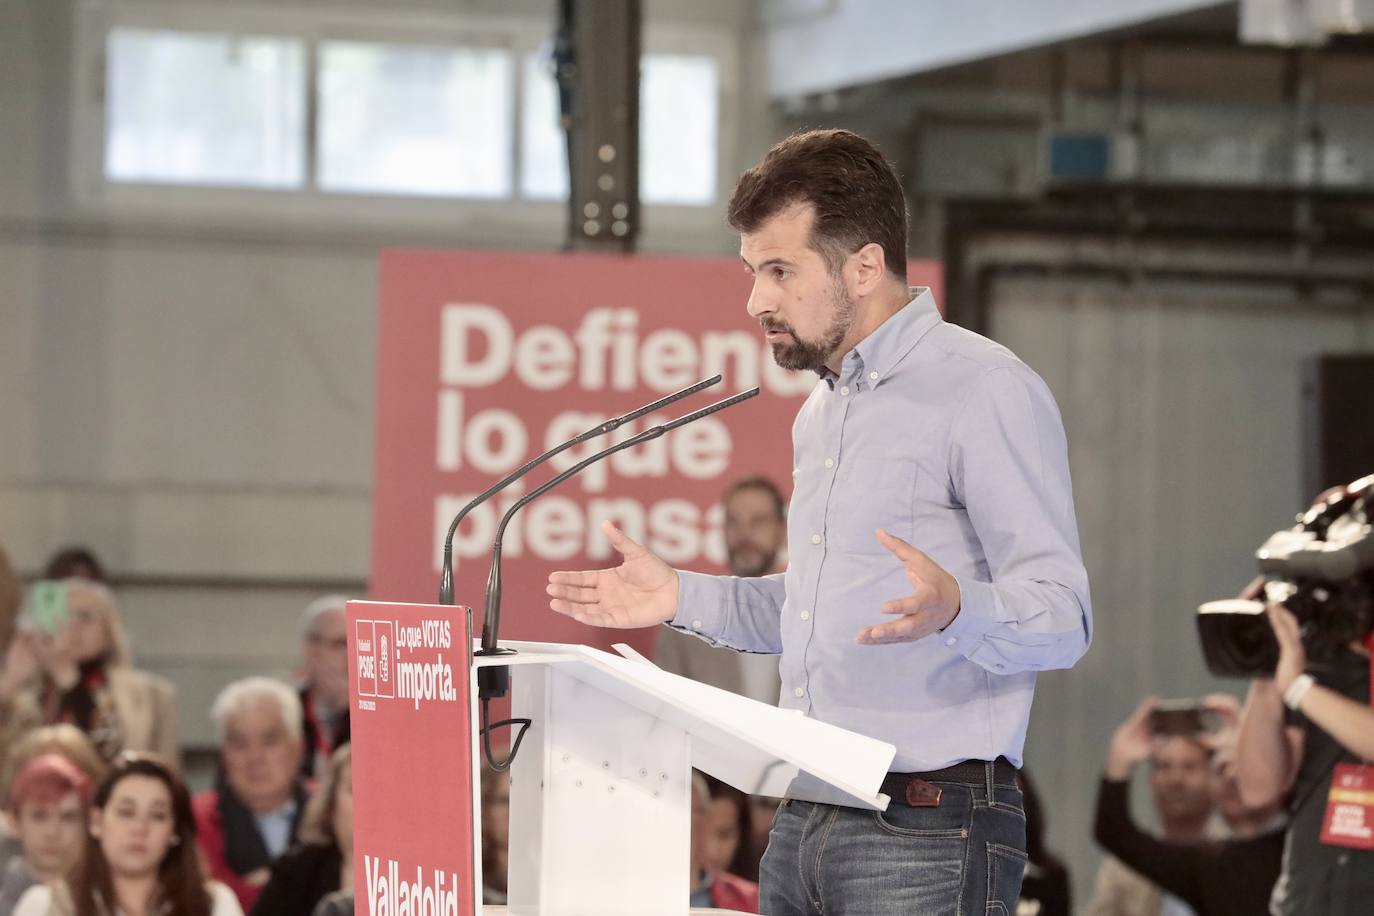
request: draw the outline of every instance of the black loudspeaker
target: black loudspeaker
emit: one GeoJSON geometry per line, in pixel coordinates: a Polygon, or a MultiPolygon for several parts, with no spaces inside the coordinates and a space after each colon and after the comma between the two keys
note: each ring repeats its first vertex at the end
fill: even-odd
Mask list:
{"type": "Polygon", "coordinates": [[[1301,498],[1307,501],[1329,487],[1346,484],[1374,472],[1374,353],[1324,354],[1313,359],[1304,366],[1304,493],[1301,498]]]}

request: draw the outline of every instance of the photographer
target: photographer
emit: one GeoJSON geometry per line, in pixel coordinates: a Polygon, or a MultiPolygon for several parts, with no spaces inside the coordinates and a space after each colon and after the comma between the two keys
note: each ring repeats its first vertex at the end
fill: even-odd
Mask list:
{"type": "Polygon", "coordinates": [[[1256,809],[1246,805],[1239,799],[1231,744],[1237,704],[1233,697],[1213,694],[1190,712],[1204,711],[1222,722],[1222,728],[1213,732],[1204,730],[1200,716],[1192,729],[1162,728],[1158,699],[1147,697],[1113,734],[1098,795],[1095,819],[1095,839],[1109,853],[1169,894],[1188,904],[1198,916],[1218,916],[1263,913],[1280,868],[1283,837],[1277,803],[1256,809]],[[1186,741],[1211,751],[1209,793],[1231,833],[1231,838],[1180,843],[1154,837],[1143,831],[1131,818],[1128,802],[1130,779],[1138,764],[1157,757],[1168,742],[1186,741]]]}
{"type": "MultiPolygon", "coordinates": [[[[1348,645],[1329,660],[1309,666],[1296,619],[1287,610],[1271,604],[1268,614],[1280,647],[1280,659],[1273,678],[1253,680],[1242,715],[1238,741],[1238,780],[1243,799],[1252,805],[1275,799],[1292,788],[1291,822],[1286,844],[1285,869],[1274,889],[1270,912],[1282,916],[1311,913],[1338,914],[1362,912],[1374,898],[1374,842],[1329,831],[1329,810],[1339,803],[1332,786],[1338,773],[1362,781],[1366,790],[1374,789],[1374,768],[1361,764],[1374,756],[1374,710],[1370,706],[1370,656],[1367,642],[1348,645]],[[1286,717],[1285,706],[1295,715],[1286,717]]],[[[1364,805],[1364,824],[1370,825],[1371,806],[1364,805]]]]}
{"type": "MultiPolygon", "coordinates": [[[[1316,913],[1336,915],[1368,912],[1374,897],[1374,768],[1366,763],[1374,754],[1374,713],[1370,710],[1371,660],[1374,633],[1374,475],[1321,495],[1293,530],[1276,533],[1258,552],[1262,572],[1273,580],[1245,596],[1266,599],[1269,624],[1276,642],[1277,663],[1245,666],[1250,676],[1273,670],[1252,680],[1238,735],[1238,780],[1242,796],[1250,805],[1272,801],[1291,791],[1290,826],[1286,839],[1282,873],[1274,889],[1269,911],[1277,916],[1316,913]]],[[[1214,654],[1222,661],[1227,645],[1214,654]]]]}

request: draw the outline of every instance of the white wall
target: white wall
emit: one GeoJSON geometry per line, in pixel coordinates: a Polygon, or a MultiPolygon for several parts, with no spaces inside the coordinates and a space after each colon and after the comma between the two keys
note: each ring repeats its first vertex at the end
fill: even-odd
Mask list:
{"type": "MultiPolygon", "coordinates": [[[[368,568],[372,460],[373,362],[378,249],[395,245],[558,248],[563,238],[562,208],[549,206],[547,223],[494,232],[455,202],[437,202],[410,212],[381,206],[386,221],[311,212],[231,213],[200,203],[133,210],[77,193],[82,87],[74,86],[80,4],[47,0],[11,0],[0,7],[0,540],[21,572],[34,573],[55,546],[77,541],[94,546],[117,577],[134,581],[120,593],[141,663],[175,678],[183,695],[182,733],[194,743],[210,740],[207,704],[217,686],[251,670],[287,674],[295,657],[295,614],[322,589],[360,591],[368,568]]],[[[646,3],[647,26],[672,28],[676,23],[738,34],[738,66],[748,66],[742,48],[750,11],[732,2],[646,3]]],[[[388,4],[388,16],[492,13],[521,16],[552,34],[553,2],[470,2],[388,4]]],[[[649,221],[642,249],[729,253],[734,241],[721,225],[683,237],[649,221]]],[[[732,86],[723,100],[723,117],[756,126],[764,120],[762,94],[741,95],[732,86]]],[[[306,1],[298,9],[376,11],[376,5],[306,1]]],[[[283,6],[237,1],[204,5],[212,14],[283,6]]],[[[720,166],[726,187],[739,170],[733,152],[720,166]]],[[[199,4],[168,4],[193,22],[199,4]]]]}

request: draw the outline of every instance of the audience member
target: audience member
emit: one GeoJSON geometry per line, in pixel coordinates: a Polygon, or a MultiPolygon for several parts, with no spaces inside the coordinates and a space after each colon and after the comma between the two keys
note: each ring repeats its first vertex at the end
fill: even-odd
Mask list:
{"type": "Polygon", "coordinates": [[[272,865],[271,876],[252,909],[252,916],[298,916],[310,913],[325,896],[338,890],[351,890],[353,885],[353,820],[351,748],[346,745],[334,752],[328,764],[321,784],[308,803],[299,831],[299,843],[272,865]]]}
{"type": "Polygon", "coordinates": [[[67,579],[66,584],[66,612],[53,634],[36,627],[22,628],[11,643],[0,679],[0,695],[14,697],[17,704],[30,706],[42,723],[69,722],[84,730],[107,761],[125,750],[156,752],[174,762],[179,752],[174,687],[165,679],[133,667],[120,617],[112,594],[104,585],[85,579],[67,579]]]}
{"type": "MultiPolygon", "coordinates": [[[[78,729],[68,723],[34,728],[20,736],[4,749],[3,764],[0,768],[0,800],[9,798],[17,773],[30,761],[45,754],[54,754],[64,757],[81,771],[91,786],[97,786],[105,775],[106,765],[88,738],[78,729]]],[[[7,867],[8,863],[22,852],[18,838],[6,815],[4,829],[0,829],[0,869],[7,867]]]]}
{"type": "MultiPolygon", "coordinates": [[[[1211,752],[1207,745],[1195,737],[1173,736],[1161,739],[1152,746],[1149,782],[1160,823],[1162,841],[1171,844],[1194,843],[1203,839],[1214,809],[1211,787],[1211,752]]],[[[1174,916],[1191,912],[1183,902],[1163,892],[1138,873],[1129,869],[1114,857],[1108,856],[1098,872],[1094,896],[1087,910],[1093,916],[1174,916]]]]}
{"type": "Polygon", "coordinates": [[[0,652],[6,650],[14,633],[22,598],[22,586],[10,563],[8,556],[0,545],[0,652]]]}
{"type": "Polygon", "coordinates": [[[483,903],[488,904],[505,904],[507,900],[510,776],[508,771],[495,771],[483,762],[481,770],[481,823],[483,903]]]}
{"type": "MultiPolygon", "coordinates": [[[[1152,745],[1162,740],[1151,732],[1150,719],[1159,702],[1148,697],[1113,734],[1098,795],[1095,829],[1096,841],[1126,865],[1187,905],[1200,916],[1263,914],[1280,866],[1283,830],[1277,804],[1255,809],[1242,805],[1236,784],[1231,729],[1217,736],[1212,787],[1214,803],[1233,833],[1225,840],[1202,838],[1190,843],[1169,843],[1150,836],[1136,825],[1129,814],[1129,781],[1137,765],[1150,757],[1152,745]]],[[[1205,734],[1198,736],[1203,743],[1212,743],[1205,734]]]]}
{"type": "Polygon", "coordinates": [[[759,889],[757,884],[725,871],[707,865],[707,856],[711,843],[709,824],[711,800],[710,790],[704,775],[694,771],[692,782],[692,807],[690,857],[689,906],[695,908],[716,908],[755,913],[759,913],[759,889]]]}
{"type": "Polygon", "coordinates": [[[350,891],[338,891],[323,898],[310,916],[354,916],[354,892],[350,891]]]}
{"type": "Polygon", "coordinates": [[[106,774],[107,764],[87,736],[73,725],[63,723],[31,729],[26,732],[7,749],[0,770],[0,798],[6,798],[20,769],[33,759],[44,754],[57,754],[64,757],[82,771],[92,786],[98,786],[106,774]]]}
{"type": "MultiPolygon", "coordinates": [[[[1290,818],[1279,877],[1274,886],[1269,911],[1277,916],[1367,913],[1374,896],[1374,852],[1367,837],[1338,836],[1330,830],[1343,788],[1348,798],[1359,799],[1360,790],[1337,785],[1338,773],[1367,787],[1370,783],[1368,760],[1374,756],[1374,712],[1370,709],[1374,662],[1370,656],[1374,635],[1334,650],[1328,657],[1308,659],[1296,619],[1286,609],[1271,605],[1268,613],[1281,651],[1273,678],[1252,680],[1238,735],[1236,768],[1241,798],[1251,805],[1273,804],[1287,795],[1290,818]]],[[[1374,590],[1368,578],[1362,584],[1366,593],[1374,590]]],[[[1369,806],[1365,806],[1363,822],[1367,831],[1369,806]]]]}
{"type": "Polygon", "coordinates": [[[60,549],[50,557],[44,567],[43,578],[49,580],[62,580],[77,578],[104,584],[107,580],[105,569],[98,557],[90,548],[79,545],[72,545],[60,549]]]}
{"type": "Polygon", "coordinates": [[[199,840],[212,876],[232,889],[246,911],[251,909],[269,877],[271,864],[293,844],[308,794],[299,772],[304,749],[301,706],[295,690],[278,680],[255,676],[228,684],[211,707],[220,740],[221,762],[215,789],[197,794],[192,804],[199,831],[199,840]]]}
{"type": "MultiPolygon", "coordinates": [[[[0,657],[5,657],[4,666],[7,671],[12,663],[10,655],[11,642],[15,634],[22,597],[22,586],[12,567],[4,549],[0,545],[0,657]]],[[[13,689],[0,689],[0,763],[6,751],[23,732],[32,727],[37,717],[36,710],[23,707],[13,689]]]]}
{"type": "Polygon", "coordinates": [[[301,622],[302,641],[299,695],[303,713],[303,729],[306,751],[302,771],[308,778],[321,772],[333,752],[349,741],[349,695],[346,606],[347,596],[329,594],[314,601],[303,612],[301,622]]]}
{"type": "Polygon", "coordinates": [[[81,864],[65,878],[29,889],[20,900],[14,916],[150,916],[163,913],[178,916],[243,916],[234,895],[220,883],[206,880],[195,846],[196,827],[186,786],[168,765],[151,755],[124,754],[114,762],[108,775],[96,792],[81,864]]]}
{"type": "Polygon", "coordinates": [[[751,847],[759,856],[761,860],[768,847],[770,834],[781,800],[773,796],[750,795],[750,806],[751,847]]]}
{"type": "Polygon", "coordinates": [[[1016,916],[1068,916],[1072,912],[1070,874],[1064,863],[1045,846],[1046,823],[1039,794],[1027,768],[1023,767],[1018,773],[1017,781],[1022,793],[1024,812],[1026,816],[1027,858],[1016,916]]]}
{"type": "MultiPolygon", "coordinates": [[[[728,486],[723,499],[725,546],[728,566],[733,576],[753,577],[781,571],[786,543],[786,499],[776,484],[764,477],[745,477],[728,486]]],[[[665,626],[658,628],[654,662],[665,670],[773,705],[778,702],[780,687],[777,656],[742,653],[714,646],[691,634],[665,626]]]]}
{"type": "Polygon", "coordinates": [[[707,868],[736,875],[757,883],[759,864],[763,852],[754,848],[749,797],[738,789],[708,775],[706,779],[711,797],[706,828],[706,847],[702,856],[707,868]]]}
{"type": "Polygon", "coordinates": [[[13,858],[0,872],[0,916],[10,916],[22,894],[30,887],[63,878],[77,862],[83,848],[92,788],[89,778],[68,759],[58,754],[48,753],[29,760],[19,772],[8,793],[6,809],[21,847],[21,854],[13,858]]]}

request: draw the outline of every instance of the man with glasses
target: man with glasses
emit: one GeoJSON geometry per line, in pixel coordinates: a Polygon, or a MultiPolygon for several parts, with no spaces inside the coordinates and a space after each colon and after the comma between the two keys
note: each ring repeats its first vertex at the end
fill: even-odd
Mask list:
{"type": "Polygon", "coordinates": [[[323,766],[335,749],[349,742],[349,703],[346,604],[348,597],[340,595],[327,595],[313,601],[304,611],[301,618],[302,652],[299,693],[303,715],[303,733],[306,751],[302,766],[302,775],[312,776],[323,772],[323,766]]]}

